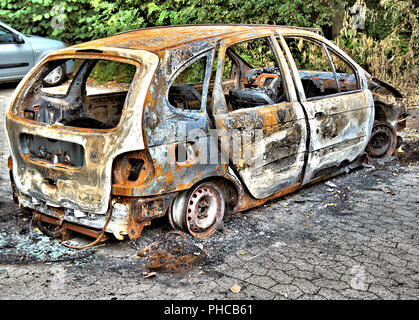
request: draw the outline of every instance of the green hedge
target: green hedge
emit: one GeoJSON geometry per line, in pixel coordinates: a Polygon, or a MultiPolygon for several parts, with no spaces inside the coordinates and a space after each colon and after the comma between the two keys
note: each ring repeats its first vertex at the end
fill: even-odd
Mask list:
{"type": "Polygon", "coordinates": [[[242,23],[295,25],[309,27],[329,28],[333,23],[333,18],[344,6],[353,1],[329,0],[314,0],[310,2],[303,0],[214,0],[207,1],[195,0],[186,1],[182,0],[146,1],[132,0],[121,1],[77,0],[63,0],[59,1],[47,0],[0,0],[0,14],[2,21],[27,34],[33,34],[55,38],[71,44],[108,36],[118,32],[138,28],[165,25],[219,23],[242,23]],[[65,23],[62,29],[53,26],[60,26],[61,20],[65,23]]]}
{"type": "Polygon", "coordinates": [[[365,68],[402,88],[405,80],[399,75],[406,75],[409,86],[417,87],[419,36],[418,19],[419,13],[417,0],[244,0],[121,0],[111,1],[89,0],[0,0],[0,17],[3,22],[24,33],[59,39],[70,45],[112,35],[118,32],[145,27],[168,25],[218,23],[246,23],[302,26],[319,28],[328,39],[332,38],[359,63],[365,68]],[[347,27],[348,17],[349,8],[355,4],[366,6],[366,29],[361,32],[354,32],[347,27]]]}
{"type": "MultiPolygon", "coordinates": [[[[330,39],[332,26],[340,23],[343,18],[343,13],[348,11],[350,6],[357,2],[361,3],[365,2],[368,8],[365,33],[377,40],[386,38],[405,18],[396,11],[400,4],[416,4],[417,0],[310,0],[188,0],[121,0],[111,1],[89,0],[0,0],[0,16],[2,21],[27,34],[52,37],[71,44],[109,36],[115,33],[132,29],[154,26],[188,24],[221,23],[244,23],[290,25],[320,28],[330,39]]],[[[403,38],[409,39],[412,30],[404,30],[403,38]]]]}

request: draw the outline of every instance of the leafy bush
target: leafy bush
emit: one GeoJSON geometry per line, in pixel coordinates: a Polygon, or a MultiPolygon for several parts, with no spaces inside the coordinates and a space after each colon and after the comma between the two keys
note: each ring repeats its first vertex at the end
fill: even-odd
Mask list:
{"type": "Polygon", "coordinates": [[[132,80],[136,70],[136,67],[133,65],[117,62],[105,60],[100,60],[95,66],[90,74],[90,78],[94,79],[96,83],[102,84],[115,81],[117,83],[130,83],[132,80]]]}
{"type": "Polygon", "coordinates": [[[303,0],[211,0],[207,1],[195,0],[121,0],[111,1],[89,0],[62,0],[58,1],[48,0],[0,0],[0,14],[4,22],[13,26],[23,32],[56,38],[65,42],[71,44],[112,35],[117,32],[138,28],[153,26],[188,24],[221,23],[243,23],[296,25],[306,27],[329,27],[333,24],[332,18],[343,5],[348,4],[350,0],[341,1],[337,0],[314,0],[310,2],[303,0]]]}
{"type": "MultiPolygon", "coordinates": [[[[419,24],[418,20],[419,12],[419,8],[415,5],[413,0],[380,0],[378,4],[382,10],[378,10],[374,12],[370,13],[370,23],[374,22],[383,27],[377,27],[371,31],[367,26],[367,32],[356,32],[350,26],[351,18],[347,16],[341,35],[336,40],[337,45],[342,48],[370,73],[375,77],[391,84],[400,90],[406,98],[405,105],[418,105],[419,91],[419,24]],[[388,29],[387,24],[391,25],[391,30],[388,29]],[[382,21],[386,21],[383,25],[382,21]]],[[[362,4],[365,0],[359,0],[362,4]]]]}
{"type": "Polygon", "coordinates": [[[47,36],[62,40],[67,43],[74,43],[89,40],[89,28],[85,21],[91,11],[90,0],[62,0],[58,2],[51,0],[33,0],[29,1],[15,0],[0,0],[0,15],[3,22],[26,34],[34,34],[42,36],[47,36]]]}

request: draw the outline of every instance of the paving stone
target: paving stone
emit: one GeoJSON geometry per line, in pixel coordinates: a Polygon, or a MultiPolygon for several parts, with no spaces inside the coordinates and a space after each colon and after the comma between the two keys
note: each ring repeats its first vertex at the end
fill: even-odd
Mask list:
{"type": "Polygon", "coordinates": [[[297,287],[306,294],[313,295],[319,290],[319,287],[315,285],[310,281],[306,279],[298,278],[297,278],[291,283],[297,287]]]}
{"type": "Polygon", "coordinates": [[[294,278],[288,275],[284,272],[280,270],[274,270],[274,269],[268,271],[267,276],[271,277],[276,283],[281,284],[291,284],[294,278]]]}
{"type": "Polygon", "coordinates": [[[246,281],[255,285],[259,286],[263,288],[268,289],[275,285],[277,282],[270,277],[264,276],[258,276],[254,275],[250,277],[249,277],[246,281]]]}
{"type": "Polygon", "coordinates": [[[270,289],[272,291],[278,293],[288,299],[294,300],[298,298],[303,295],[303,291],[302,291],[297,287],[293,285],[286,285],[278,284],[276,285],[270,289]]]}
{"type": "Polygon", "coordinates": [[[372,283],[369,288],[368,291],[374,293],[382,299],[387,300],[393,300],[398,299],[398,295],[389,290],[383,286],[378,284],[372,283]]]}

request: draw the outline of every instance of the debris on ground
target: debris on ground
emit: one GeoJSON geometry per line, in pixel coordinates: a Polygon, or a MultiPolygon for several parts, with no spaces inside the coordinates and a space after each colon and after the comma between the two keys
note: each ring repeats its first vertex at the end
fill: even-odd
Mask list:
{"type": "Polygon", "coordinates": [[[145,257],[147,256],[147,252],[148,252],[154,248],[154,247],[158,247],[158,245],[162,242],[160,241],[156,241],[151,244],[147,246],[138,252],[137,255],[141,257],[145,257]]]}
{"type": "Polygon", "coordinates": [[[326,183],[325,181],[325,185],[331,188],[338,188],[338,186],[332,182],[331,181],[327,181],[326,183]]]}
{"type": "Polygon", "coordinates": [[[241,287],[237,285],[233,285],[230,289],[231,291],[235,293],[239,293],[241,291],[241,287]]]}
{"type": "Polygon", "coordinates": [[[45,235],[35,228],[34,230],[29,231],[26,237],[8,234],[5,232],[0,232],[0,250],[2,253],[2,261],[10,263],[45,263],[72,262],[77,266],[91,261],[94,256],[95,251],[94,249],[82,252],[78,252],[63,246],[58,240],[52,239],[45,235]]]}
{"type": "Polygon", "coordinates": [[[415,163],[419,162],[419,139],[418,139],[413,142],[408,143],[404,143],[395,151],[394,156],[399,162],[408,164],[409,163],[415,163]]]}
{"type": "Polygon", "coordinates": [[[208,251],[204,249],[202,244],[196,244],[196,245],[205,255],[209,256],[209,255],[208,251]]]}
{"type": "Polygon", "coordinates": [[[148,278],[156,276],[157,273],[155,272],[143,272],[144,278],[148,278]]]}
{"type": "Polygon", "coordinates": [[[146,278],[154,276],[156,272],[182,272],[191,268],[201,262],[209,255],[208,251],[204,249],[203,245],[188,241],[186,234],[184,238],[180,233],[170,232],[166,237],[166,241],[157,240],[145,247],[138,252],[138,256],[147,258],[149,262],[145,266],[148,271],[143,274],[146,278]],[[170,239],[171,234],[180,235],[183,237],[174,242],[174,239],[170,239]],[[198,247],[205,255],[204,257],[192,249],[198,247]]]}
{"type": "Polygon", "coordinates": [[[152,252],[149,258],[151,262],[148,266],[147,264],[146,267],[149,271],[157,271],[162,272],[166,271],[173,272],[182,272],[191,267],[193,263],[197,261],[199,257],[197,256],[186,253],[180,248],[173,248],[172,250],[166,249],[157,249],[156,251],[152,252]]]}

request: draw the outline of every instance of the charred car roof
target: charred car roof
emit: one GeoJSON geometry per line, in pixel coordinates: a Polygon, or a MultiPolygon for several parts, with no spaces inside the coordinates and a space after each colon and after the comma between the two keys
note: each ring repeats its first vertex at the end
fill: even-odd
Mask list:
{"type": "MultiPolygon", "coordinates": [[[[80,49],[96,47],[108,47],[130,49],[136,50],[140,49],[150,51],[156,53],[170,49],[193,43],[200,45],[204,40],[213,43],[218,40],[234,36],[251,31],[255,31],[255,36],[261,32],[265,31],[302,31],[306,32],[318,30],[314,28],[307,28],[287,26],[261,25],[244,25],[240,24],[236,25],[218,25],[198,25],[176,26],[146,28],[119,33],[109,37],[74,45],[69,49],[80,49]]],[[[309,32],[313,35],[315,33],[309,32]]]]}

